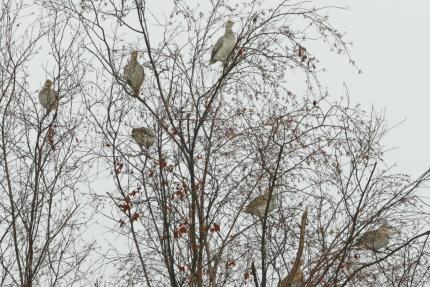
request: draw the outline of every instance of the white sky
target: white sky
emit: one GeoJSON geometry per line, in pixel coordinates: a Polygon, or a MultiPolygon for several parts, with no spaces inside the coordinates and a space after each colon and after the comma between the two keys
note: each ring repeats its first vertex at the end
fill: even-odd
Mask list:
{"type": "MultiPolygon", "coordinates": [[[[325,50],[315,54],[322,59],[322,64],[328,68],[328,72],[322,78],[322,82],[334,97],[339,97],[345,94],[344,82],[347,86],[352,103],[361,103],[364,109],[369,111],[372,104],[378,112],[384,108],[388,125],[392,126],[406,119],[404,123],[392,130],[386,137],[384,142],[387,148],[396,148],[386,154],[386,160],[388,164],[398,163],[397,171],[417,176],[430,166],[430,154],[427,149],[430,145],[430,130],[427,126],[430,121],[430,97],[429,93],[430,75],[428,68],[430,64],[430,18],[428,14],[430,10],[430,0],[412,0],[408,1],[388,0],[313,0],[315,6],[330,4],[349,8],[349,10],[332,10],[330,22],[339,30],[347,32],[346,40],[353,41],[354,45],[351,50],[353,58],[364,73],[360,74],[350,65],[345,57],[330,54],[325,50]]],[[[165,8],[167,0],[157,0],[161,9],[165,8]]],[[[100,236],[98,232],[94,232],[96,225],[92,225],[92,233],[96,237],[100,236]]],[[[40,78],[37,83],[38,87],[42,84],[45,78],[40,78]]],[[[269,5],[274,0],[262,0],[269,5]]],[[[102,234],[107,236],[108,232],[102,234]]],[[[121,247],[116,243],[117,248],[121,247]]]]}
{"type": "MultiPolygon", "coordinates": [[[[430,63],[430,34],[427,30],[430,25],[430,17],[426,16],[430,8],[430,1],[422,0],[401,1],[385,0],[313,0],[315,6],[330,4],[349,8],[349,10],[332,10],[330,22],[339,30],[347,32],[346,40],[353,41],[354,45],[351,50],[353,58],[364,73],[360,74],[350,65],[345,57],[331,54],[326,50],[316,53],[328,71],[322,78],[323,85],[328,88],[333,98],[345,95],[344,82],[347,86],[352,103],[361,103],[364,109],[370,111],[372,104],[377,111],[386,109],[386,119],[389,126],[393,126],[402,121],[407,120],[389,133],[385,138],[384,144],[388,149],[397,148],[388,152],[385,158],[388,165],[398,163],[397,171],[417,176],[430,166],[430,157],[427,149],[430,145],[430,132],[426,125],[430,122],[430,113],[426,113],[430,105],[430,97],[427,85],[430,81],[430,74],[426,68],[430,63]]],[[[155,6],[159,6],[160,11],[152,11],[162,13],[166,8],[165,1],[149,1],[155,6]]],[[[111,241],[116,248],[120,248],[116,237],[111,241]]],[[[264,3],[269,5],[274,0],[263,0],[264,3]]],[[[106,242],[109,232],[105,232],[103,237],[106,242]]]]}
{"type": "MultiPolygon", "coordinates": [[[[321,78],[323,86],[327,87],[334,99],[345,94],[344,84],[346,84],[352,103],[360,103],[365,110],[370,111],[372,105],[377,112],[384,109],[388,126],[392,127],[400,123],[402,124],[396,127],[385,137],[384,144],[389,151],[385,157],[387,166],[397,163],[396,171],[417,176],[430,167],[430,154],[427,150],[430,145],[430,130],[427,126],[430,121],[430,94],[427,86],[430,82],[430,73],[428,69],[430,65],[430,18],[428,14],[430,10],[430,1],[422,0],[401,1],[397,0],[309,0],[310,4],[316,7],[328,5],[347,8],[347,10],[330,9],[330,23],[339,30],[347,33],[345,40],[353,42],[352,55],[358,66],[364,71],[360,75],[348,62],[346,58],[335,54],[330,54],[327,50],[313,51],[322,61],[323,66],[329,69],[321,78]]],[[[152,8],[158,8],[162,14],[166,9],[166,1],[149,0],[152,8]]],[[[278,0],[261,0],[266,7],[275,5],[278,0]]],[[[207,5],[207,0],[187,3],[207,5]]]]}
{"type": "MultiPolygon", "coordinates": [[[[387,165],[397,163],[397,171],[417,176],[430,166],[430,155],[427,151],[430,146],[430,130],[427,126],[430,121],[430,95],[427,87],[430,82],[430,73],[428,69],[430,65],[430,18],[427,13],[430,9],[430,1],[422,0],[399,1],[394,0],[310,0],[311,4],[317,6],[332,5],[349,8],[348,10],[330,9],[330,21],[337,29],[347,33],[346,40],[353,41],[352,56],[364,73],[359,75],[343,56],[329,54],[327,50],[315,51],[328,71],[321,79],[324,86],[328,88],[333,98],[345,95],[344,82],[347,86],[352,103],[360,103],[368,111],[373,105],[377,112],[386,109],[386,119],[389,126],[393,126],[405,120],[402,124],[391,131],[385,138],[384,145],[390,150],[385,157],[387,165]]],[[[166,12],[166,1],[148,0],[152,7],[157,7],[161,13],[166,12]]],[[[273,6],[278,0],[262,0],[266,6],[273,6]]],[[[189,3],[207,4],[206,0],[189,3]]],[[[42,77],[37,84],[38,88],[43,82],[42,77]]]]}
{"type": "MultiPolygon", "coordinates": [[[[430,18],[428,14],[430,7],[430,1],[419,0],[405,1],[381,0],[341,1],[323,1],[327,3],[335,3],[340,6],[348,7],[349,11],[339,10],[331,12],[331,23],[342,31],[347,32],[347,39],[354,42],[352,49],[352,56],[364,73],[359,76],[341,57],[327,56],[328,61],[324,63],[329,68],[325,82],[332,94],[344,94],[343,83],[347,84],[351,102],[360,102],[367,111],[373,105],[378,112],[386,107],[386,117],[388,125],[392,126],[406,119],[406,121],[391,131],[386,137],[384,143],[387,148],[396,148],[385,155],[388,164],[398,163],[396,170],[417,176],[430,166],[430,156],[428,150],[430,146],[430,130],[428,126],[430,122],[430,97],[429,93],[430,75],[429,69],[430,63],[430,18]]],[[[315,5],[319,5],[319,1],[314,1],[315,5]]]]}

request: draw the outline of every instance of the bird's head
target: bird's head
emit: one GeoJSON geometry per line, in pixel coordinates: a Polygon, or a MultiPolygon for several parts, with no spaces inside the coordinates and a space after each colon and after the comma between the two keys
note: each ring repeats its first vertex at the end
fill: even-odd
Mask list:
{"type": "Polygon", "coordinates": [[[134,61],[138,60],[137,59],[138,52],[135,50],[131,52],[130,59],[134,61]]]}
{"type": "Polygon", "coordinates": [[[44,84],[44,86],[49,88],[50,87],[52,86],[52,81],[48,79],[47,79],[44,84]]]}
{"type": "Polygon", "coordinates": [[[387,224],[388,223],[383,223],[380,227],[379,229],[384,232],[388,232],[394,229],[393,228],[393,227],[387,224]]]}
{"type": "Polygon", "coordinates": [[[226,25],[226,30],[231,30],[234,24],[235,23],[231,20],[227,20],[226,25]]]}

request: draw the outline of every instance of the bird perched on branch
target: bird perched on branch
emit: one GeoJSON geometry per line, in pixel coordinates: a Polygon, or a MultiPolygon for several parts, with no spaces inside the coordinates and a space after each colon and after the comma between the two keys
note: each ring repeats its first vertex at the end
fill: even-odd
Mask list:
{"type": "Polygon", "coordinates": [[[219,38],[216,43],[212,50],[211,58],[210,60],[210,64],[214,64],[218,61],[222,62],[224,65],[226,62],[228,57],[234,48],[236,43],[236,39],[232,29],[234,22],[230,20],[228,20],[225,25],[225,31],[224,35],[219,38]]]}
{"type": "Polygon", "coordinates": [[[131,136],[136,143],[141,147],[141,149],[145,148],[147,149],[154,144],[156,139],[154,131],[151,129],[143,127],[140,128],[134,128],[133,127],[131,136]]]}
{"type": "Polygon", "coordinates": [[[48,113],[58,107],[59,97],[57,90],[56,92],[52,86],[52,81],[48,79],[47,79],[44,84],[43,88],[40,90],[39,95],[38,94],[40,104],[46,109],[48,113]]]}
{"type": "Polygon", "coordinates": [[[304,285],[304,275],[302,270],[300,268],[294,275],[290,281],[288,276],[283,279],[279,284],[278,287],[303,287],[304,285]]]}
{"type": "Polygon", "coordinates": [[[375,230],[365,232],[361,237],[359,237],[356,243],[356,246],[361,249],[365,249],[375,251],[384,248],[388,245],[390,238],[390,230],[389,232],[390,227],[386,224],[384,224],[375,230]]]}
{"type": "Polygon", "coordinates": [[[144,71],[143,66],[139,64],[137,60],[137,56],[138,52],[136,51],[132,51],[129,62],[128,62],[124,68],[123,77],[127,84],[132,88],[133,92],[136,97],[139,95],[139,91],[142,84],[144,80],[144,71]]]}
{"type": "Polygon", "coordinates": [[[270,198],[270,201],[268,207],[267,206],[269,199],[270,194],[270,190],[268,189],[267,189],[264,194],[261,195],[251,200],[245,208],[244,212],[261,218],[264,217],[266,210],[266,206],[268,210],[267,213],[268,214],[276,208],[276,203],[277,205],[275,194],[273,191],[270,198]]]}

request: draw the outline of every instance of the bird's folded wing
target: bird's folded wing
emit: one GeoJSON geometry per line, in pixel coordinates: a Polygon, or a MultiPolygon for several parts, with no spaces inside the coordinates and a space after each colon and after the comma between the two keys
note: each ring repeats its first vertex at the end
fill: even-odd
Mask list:
{"type": "Polygon", "coordinates": [[[224,41],[224,36],[223,36],[219,38],[216,43],[212,50],[211,58],[211,62],[213,60],[215,56],[222,46],[224,41]]]}
{"type": "Polygon", "coordinates": [[[374,231],[367,231],[357,240],[357,244],[360,245],[366,244],[370,244],[375,240],[376,236],[376,232],[374,231]]]}
{"type": "Polygon", "coordinates": [[[128,62],[124,68],[123,72],[123,76],[127,81],[129,77],[130,77],[131,73],[131,64],[129,63],[128,62]]]}

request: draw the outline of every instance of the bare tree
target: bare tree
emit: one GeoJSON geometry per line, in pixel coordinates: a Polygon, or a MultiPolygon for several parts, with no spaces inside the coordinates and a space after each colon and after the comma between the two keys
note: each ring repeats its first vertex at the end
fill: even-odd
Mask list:
{"type": "MultiPolygon", "coordinates": [[[[99,179],[109,178],[109,191],[94,189],[95,207],[107,226],[111,246],[101,253],[100,265],[109,266],[103,278],[86,277],[97,286],[247,286],[421,286],[428,277],[428,217],[418,192],[429,180],[429,169],[416,179],[393,172],[384,162],[384,149],[380,139],[387,133],[383,113],[364,111],[347,97],[337,100],[321,87],[318,77],[324,68],[317,58],[319,49],[329,49],[343,56],[359,71],[349,54],[349,45],[340,32],[329,24],[327,12],[331,7],[314,8],[310,3],[285,0],[267,5],[258,1],[207,1],[202,4],[187,4],[182,1],[169,1],[161,15],[148,1],[51,1],[41,3],[53,20],[56,15],[65,21],[51,23],[52,30],[42,30],[48,35],[63,27],[75,35],[85,49],[70,56],[68,67],[78,67],[65,86],[81,95],[88,114],[76,117],[71,106],[66,130],[77,130],[79,120],[89,121],[93,127],[86,140],[99,146],[91,155],[99,161],[97,167],[99,179]],[[230,29],[232,24],[236,43],[232,50],[230,29]],[[225,32],[230,43],[217,42],[225,32]]],[[[33,121],[48,129],[59,120],[57,113],[62,108],[63,72],[51,75],[60,95],[60,106],[52,117],[44,115],[44,121],[33,121]]],[[[46,155],[56,156],[47,139],[46,155]]],[[[64,43],[56,37],[52,37],[53,48],[64,43]]],[[[65,133],[61,144],[65,145],[73,133],[65,133]]],[[[72,170],[83,171],[81,164],[74,164],[72,170]]],[[[82,173],[73,177],[61,173],[69,179],[81,179],[82,173]]]]}
{"type": "Polygon", "coordinates": [[[83,243],[81,235],[87,219],[82,210],[87,206],[80,195],[80,189],[85,186],[88,177],[84,174],[88,170],[86,145],[80,143],[84,131],[82,119],[85,111],[77,98],[81,79],[84,75],[79,59],[79,47],[73,43],[80,35],[75,35],[65,38],[65,33],[69,30],[67,18],[61,18],[55,13],[46,18],[31,12],[38,7],[24,2],[7,0],[0,2],[0,118],[0,286],[75,286],[84,279],[82,275],[85,260],[92,247],[83,243]],[[45,108],[39,103],[38,92],[47,78],[54,97],[59,94],[58,102],[45,108]],[[49,54],[49,59],[43,68],[39,66],[39,73],[35,72],[35,59],[44,52],[40,47],[44,47],[49,54]],[[34,91],[34,83],[38,83],[40,88],[34,91]]]}
{"type": "Polygon", "coordinates": [[[113,176],[115,187],[105,198],[113,203],[113,210],[104,214],[119,223],[111,229],[129,239],[131,249],[117,257],[121,276],[117,282],[129,286],[143,284],[148,286],[236,286],[251,284],[258,286],[275,286],[286,274],[295,273],[300,265],[290,263],[296,257],[300,228],[296,228],[298,215],[307,207],[309,222],[303,259],[304,284],[308,286],[357,286],[363,282],[370,286],[405,281],[396,270],[402,261],[406,275],[426,253],[428,231],[423,232],[418,227],[425,226],[425,213],[419,209],[418,189],[429,180],[428,170],[416,181],[390,171],[383,162],[384,149],[380,140],[386,132],[382,115],[375,113],[367,114],[347,99],[335,101],[319,86],[318,75],[323,69],[310,47],[315,39],[354,63],[349,57],[348,46],[341,33],[331,26],[325,13],[328,7],[313,8],[304,3],[282,2],[266,9],[255,0],[231,5],[224,1],[208,1],[206,5],[190,7],[182,2],[168,3],[170,13],[165,17],[156,14],[148,2],[140,1],[95,3],[84,1],[80,7],[69,5],[65,11],[70,11],[83,26],[91,42],[87,52],[99,60],[98,81],[93,83],[95,93],[85,95],[93,122],[104,146],[99,155],[105,159],[113,176]],[[236,44],[225,64],[209,66],[210,52],[228,19],[235,21],[236,44]],[[356,245],[358,237],[386,223],[390,226],[389,246],[384,250],[364,251],[356,245]],[[145,73],[145,80],[139,94],[128,86],[122,72],[131,51],[137,51],[145,73]],[[156,144],[141,150],[131,139],[132,128],[146,127],[155,131],[156,144]],[[253,217],[243,212],[250,201],[263,193],[267,203],[263,216],[253,217]],[[291,82],[295,78],[293,73],[303,74],[307,90],[303,97],[291,82]],[[276,211],[269,209],[272,198],[276,198],[276,211]],[[408,248],[422,252],[405,253],[408,248]]]}

